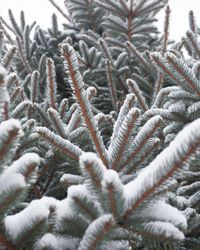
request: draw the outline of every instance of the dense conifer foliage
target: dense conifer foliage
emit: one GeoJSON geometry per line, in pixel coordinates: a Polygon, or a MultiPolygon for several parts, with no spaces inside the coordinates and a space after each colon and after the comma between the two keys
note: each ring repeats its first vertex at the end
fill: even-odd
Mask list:
{"type": "Polygon", "coordinates": [[[65,0],[66,9],[61,9],[54,0],[48,0],[66,19],[63,30],[59,30],[57,16],[53,13],[51,29],[44,30],[35,23],[27,24],[25,14],[21,12],[19,24],[16,20],[11,10],[9,10],[9,22],[0,17],[0,206],[0,249],[16,250],[20,249],[51,250],[129,250],[172,249],[176,250],[199,249],[200,241],[200,173],[199,169],[200,159],[200,52],[199,36],[200,32],[192,10],[189,14],[189,29],[180,41],[176,42],[169,40],[171,10],[166,0],[65,0]],[[159,33],[156,24],[156,14],[165,7],[165,18],[163,32],[159,33]]]}

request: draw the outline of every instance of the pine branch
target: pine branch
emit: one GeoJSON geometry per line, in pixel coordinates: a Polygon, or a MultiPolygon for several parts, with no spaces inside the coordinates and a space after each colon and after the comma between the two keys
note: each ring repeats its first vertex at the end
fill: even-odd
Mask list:
{"type": "Polygon", "coordinates": [[[186,34],[188,41],[191,45],[192,53],[192,54],[196,54],[198,59],[200,58],[200,48],[199,43],[194,33],[190,31],[187,31],[186,34]]]}
{"type": "Polygon", "coordinates": [[[117,101],[117,97],[116,88],[113,82],[112,73],[111,64],[109,60],[106,60],[106,68],[108,83],[111,96],[112,104],[113,104],[113,108],[116,110],[117,101]]]}
{"type": "Polygon", "coordinates": [[[138,101],[141,108],[144,112],[148,110],[148,107],[146,103],[145,96],[144,98],[143,94],[139,88],[137,84],[134,80],[130,79],[128,79],[127,82],[126,82],[129,89],[130,94],[131,93],[134,93],[137,98],[138,101]]]}
{"type": "Polygon", "coordinates": [[[56,110],[52,109],[54,108],[49,108],[47,112],[52,125],[53,125],[53,127],[60,137],[61,136],[63,138],[67,139],[68,135],[67,134],[69,133],[67,133],[63,123],[59,115],[56,110]]]}
{"type": "Polygon", "coordinates": [[[79,148],[71,143],[67,140],[65,138],[65,140],[59,136],[58,136],[52,132],[48,129],[44,127],[37,127],[35,130],[41,137],[56,149],[59,150],[65,154],[65,155],[70,157],[77,161],[78,161],[80,156],[82,152],[79,148]]]}
{"type": "Polygon", "coordinates": [[[8,70],[10,70],[11,65],[13,61],[17,51],[17,48],[14,46],[10,48],[4,56],[2,60],[2,65],[8,70]]]}
{"type": "Polygon", "coordinates": [[[78,69],[78,63],[76,55],[74,50],[70,45],[66,44],[63,47],[63,55],[66,61],[67,70],[68,76],[69,74],[71,84],[73,88],[74,94],[80,106],[83,117],[84,120],[86,124],[96,149],[100,157],[105,165],[108,166],[109,164],[108,162],[106,149],[103,143],[103,141],[99,131],[95,123],[94,117],[93,116],[91,107],[86,95],[86,93],[84,89],[84,84],[80,73],[78,69]]]}
{"type": "Polygon", "coordinates": [[[117,169],[117,167],[124,154],[125,148],[127,145],[134,128],[136,125],[138,121],[140,114],[139,110],[136,108],[132,108],[128,113],[123,122],[119,130],[116,138],[110,152],[111,164],[111,169],[117,169]]]}
{"type": "Polygon", "coordinates": [[[108,234],[111,230],[115,223],[113,218],[112,215],[108,215],[103,215],[91,223],[85,233],[81,242],[80,243],[78,250],[84,250],[82,249],[89,250],[93,250],[100,246],[105,237],[107,237],[108,234]]]}
{"type": "Polygon", "coordinates": [[[123,191],[123,185],[120,179],[119,180],[119,176],[115,171],[111,170],[107,170],[102,182],[102,189],[104,196],[104,202],[103,206],[105,210],[105,212],[109,213],[111,212],[114,217],[114,218],[118,219],[120,217],[124,210],[125,199],[123,191]]]}
{"type": "Polygon", "coordinates": [[[23,64],[27,72],[27,73],[31,74],[32,72],[32,70],[29,63],[26,58],[23,47],[23,44],[21,39],[18,35],[16,38],[16,39],[18,47],[18,51],[21,58],[23,64]]]}
{"type": "Polygon", "coordinates": [[[143,56],[132,43],[128,42],[126,42],[126,44],[128,51],[130,51],[138,60],[145,68],[147,71],[148,72],[150,73],[151,71],[151,69],[148,64],[146,60],[143,56]]]}
{"type": "Polygon", "coordinates": [[[167,47],[169,36],[169,30],[170,26],[169,28],[170,22],[169,24],[170,20],[169,21],[170,17],[171,10],[168,4],[165,10],[165,16],[164,29],[164,33],[163,44],[162,53],[163,57],[164,55],[167,51],[167,47]]]}
{"type": "Polygon", "coordinates": [[[190,68],[187,67],[184,62],[171,53],[170,54],[169,52],[165,54],[165,57],[160,57],[162,56],[157,53],[153,53],[151,56],[152,58],[158,66],[162,71],[179,85],[180,85],[187,90],[189,90],[195,92],[199,97],[200,95],[200,83],[196,78],[190,68]]]}
{"type": "Polygon", "coordinates": [[[70,205],[76,212],[77,213],[81,213],[81,214],[92,222],[93,220],[97,219],[100,213],[100,212],[98,209],[98,208],[93,201],[93,199],[88,192],[86,188],[82,185],[78,186],[72,186],[68,188],[68,196],[70,204],[70,205]]]}
{"type": "Polygon", "coordinates": [[[17,147],[16,146],[15,144],[23,135],[23,134],[20,123],[17,120],[11,119],[10,120],[3,122],[0,125],[0,161],[1,161],[7,157],[8,157],[8,154],[15,150],[14,149],[13,146],[17,147]]]}
{"type": "Polygon", "coordinates": [[[39,71],[34,71],[31,76],[31,96],[30,98],[33,103],[38,102],[38,97],[39,87],[40,79],[40,75],[39,71]]]}
{"type": "Polygon", "coordinates": [[[101,200],[102,196],[102,182],[104,174],[106,170],[105,166],[103,164],[100,159],[98,159],[94,153],[84,153],[80,158],[80,165],[83,177],[84,177],[88,190],[96,197],[101,200]]]}
{"type": "Polygon", "coordinates": [[[160,117],[162,116],[157,116],[153,117],[142,127],[137,135],[134,140],[134,142],[132,146],[126,156],[126,158],[120,166],[119,168],[121,172],[125,167],[126,167],[126,165],[130,164],[133,159],[138,155],[145,145],[149,140],[149,139],[153,137],[156,132],[161,128],[163,121],[164,120],[160,117]]]}
{"type": "Polygon", "coordinates": [[[70,20],[69,16],[66,15],[63,11],[54,1],[55,0],[49,0],[49,1],[58,11],[58,13],[59,11],[61,15],[66,19],[67,19],[68,22],[71,22],[71,18],[70,20]]]}
{"type": "Polygon", "coordinates": [[[124,214],[124,219],[128,219],[140,205],[155,194],[163,189],[166,189],[166,185],[169,185],[170,180],[176,178],[182,169],[187,169],[189,164],[193,159],[194,155],[198,154],[200,146],[200,135],[199,130],[200,118],[194,122],[186,127],[176,136],[175,140],[171,142],[171,144],[158,155],[142,173],[138,175],[136,179],[125,186],[125,191],[129,200],[127,204],[127,208],[124,214]],[[127,192],[130,192],[130,188],[132,190],[138,190],[138,192],[135,192],[135,195],[131,195],[127,192]],[[141,187],[137,187],[139,183],[141,187]],[[151,180],[150,182],[147,180],[151,180]]]}
{"type": "Polygon", "coordinates": [[[120,128],[120,127],[129,111],[133,106],[133,104],[135,100],[135,95],[133,94],[129,94],[125,96],[127,97],[126,98],[122,106],[118,115],[117,121],[115,122],[113,130],[113,133],[111,137],[111,141],[108,150],[110,151],[113,146],[114,143],[120,128]]]}
{"type": "Polygon", "coordinates": [[[190,30],[194,33],[196,33],[197,28],[196,25],[196,21],[194,16],[194,12],[191,10],[189,13],[189,22],[190,30]]]}
{"type": "Polygon", "coordinates": [[[49,105],[54,109],[58,108],[57,107],[57,86],[55,76],[55,70],[54,61],[52,59],[48,58],[47,57],[46,65],[47,83],[47,96],[49,105]]]}

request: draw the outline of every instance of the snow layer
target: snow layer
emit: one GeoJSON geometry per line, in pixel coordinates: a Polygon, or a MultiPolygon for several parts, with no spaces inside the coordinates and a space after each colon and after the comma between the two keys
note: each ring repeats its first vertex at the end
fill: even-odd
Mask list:
{"type": "Polygon", "coordinates": [[[30,203],[30,205],[23,210],[17,214],[9,216],[8,216],[4,219],[4,223],[6,231],[9,237],[14,241],[16,240],[18,236],[22,233],[25,228],[31,227],[32,223],[32,222],[40,220],[47,220],[50,214],[50,208],[53,207],[57,207],[58,203],[60,202],[55,199],[50,197],[43,197],[43,198],[39,200],[35,200],[30,203]]]}
{"type": "Polygon", "coordinates": [[[167,238],[178,240],[184,240],[185,237],[183,233],[177,228],[172,224],[167,222],[163,222],[157,221],[159,222],[150,222],[145,225],[145,229],[149,232],[154,234],[158,236],[160,235],[164,236],[163,235],[167,238]]]}
{"type": "Polygon", "coordinates": [[[9,132],[13,130],[17,130],[19,131],[18,134],[19,136],[23,136],[23,132],[21,128],[21,125],[19,121],[15,119],[9,119],[9,120],[1,122],[0,127],[0,140],[4,139],[5,138],[9,135],[9,132]]]}
{"type": "Polygon", "coordinates": [[[40,161],[40,157],[37,154],[33,153],[27,153],[21,157],[12,164],[6,171],[7,172],[12,172],[19,173],[23,175],[25,175],[27,171],[27,169],[30,165],[35,164],[35,165],[39,165],[40,161]]]}
{"type": "Polygon", "coordinates": [[[40,239],[34,247],[35,250],[47,249],[58,250],[75,250],[79,247],[78,246],[80,240],[75,238],[67,238],[69,239],[62,237],[57,237],[51,233],[47,233],[40,239]]]}
{"type": "MultiPolygon", "coordinates": [[[[145,194],[147,194],[146,192],[151,189],[155,192],[159,187],[161,185],[157,185],[161,179],[163,180],[162,184],[165,184],[165,178],[169,173],[169,177],[172,177],[175,172],[188,165],[188,160],[183,157],[189,153],[192,149],[195,154],[194,146],[197,152],[198,147],[200,143],[200,129],[199,131],[200,123],[200,118],[186,127],[176,136],[175,140],[171,142],[169,146],[165,149],[138,175],[136,179],[124,186],[124,192],[126,197],[129,201],[128,206],[135,203],[137,201],[145,194]]],[[[148,197],[153,194],[152,192],[144,197],[148,197]]]]}
{"type": "Polygon", "coordinates": [[[186,229],[187,225],[187,221],[185,216],[176,208],[171,206],[172,205],[167,204],[163,201],[158,201],[157,203],[151,204],[146,208],[141,211],[143,212],[140,212],[139,217],[148,218],[152,218],[157,220],[166,221],[173,223],[173,224],[182,228],[186,229]]]}

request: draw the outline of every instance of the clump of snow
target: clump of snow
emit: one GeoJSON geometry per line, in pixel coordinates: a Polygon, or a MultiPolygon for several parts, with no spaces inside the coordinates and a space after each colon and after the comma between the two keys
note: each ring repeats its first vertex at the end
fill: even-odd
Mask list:
{"type": "Polygon", "coordinates": [[[17,130],[18,130],[18,136],[23,136],[23,133],[21,125],[19,121],[15,119],[11,119],[1,122],[0,127],[0,140],[4,139],[5,138],[9,135],[10,131],[17,130]]]}
{"type": "Polygon", "coordinates": [[[14,215],[7,216],[4,220],[4,223],[6,231],[9,237],[14,241],[15,241],[20,234],[23,233],[24,228],[27,228],[33,226],[35,221],[36,222],[39,220],[47,220],[50,214],[50,208],[53,207],[57,207],[58,203],[60,202],[55,199],[50,197],[44,197],[41,199],[32,201],[25,209],[18,213],[14,215]]]}
{"type": "Polygon", "coordinates": [[[73,198],[75,196],[82,196],[86,197],[86,196],[90,197],[90,193],[89,192],[86,188],[85,186],[80,184],[81,185],[74,185],[69,187],[68,190],[68,198],[73,198]]]}
{"type": "Polygon", "coordinates": [[[82,170],[85,169],[85,166],[87,163],[97,167],[96,168],[97,172],[99,169],[103,174],[107,170],[103,163],[100,159],[96,154],[91,152],[86,152],[88,153],[83,153],[81,154],[79,162],[80,162],[80,166],[82,170]]]}
{"type": "Polygon", "coordinates": [[[183,233],[176,227],[171,223],[158,221],[156,222],[150,222],[145,224],[145,229],[149,232],[153,233],[155,235],[160,236],[158,235],[168,238],[183,241],[185,237],[183,233]]]}
{"type": "Polygon", "coordinates": [[[8,102],[10,100],[9,95],[7,89],[5,78],[7,75],[7,71],[4,67],[0,66],[0,108],[2,108],[5,102],[8,102]]]}
{"type": "Polygon", "coordinates": [[[106,171],[104,175],[103,181],[109,184],[110,183],[112,183],[120,179],[119,178],[119,177],[117,172],[111,169],[110,169],[106,171]]]}
{"type": "Polygon", "coordinates": [[[27,171],[27,168],[31,166],[32,164],[39,165],[40,161],[40,158],[37,154],[33,153],[26,153],[26,154],[22,156],[11,165],[6,171],[8,172],[12,172],[19,173],[23,175],[25,175],[27,171]]]}
{"type": "Polygon", "coordinates": [[[91,152],[86,152],[88,153],[82,153],[82,155],[80,157],[80,163],[83,164],[86,162],[91,163],[98,163],[96,164],[101,165],[104,170],[106,170],[106,168],[100,159],[96,154],[91,152]]]}
{"type": "Polygon", "coordinates": [[[144,218],[146,217],[151,219],[151,218],[159,220],[164,221],[170,222],[177,226],[182,227],[180,228],[186,229],[187,227],[187,221],[185,216],[176,208],[171,206],[172,205],[167,204],[163,201],[158,201],[157,203],[151,204],[140,212],[139,216],[144,218]]]}
{"type": "Polygon", "coordinates": [[[52,234],[52,233],[48,233],[44,235],[35,246],[34,249],[44,249],[48,247],[51,249],[58,249],[58,240],[55,235],[52,234]]]}
{"type": "Polygon", "coordinates": [[[8,73],[5,67],[1,66],[0,67],[0,74],[1,78],[5,78],[6,77],[8,73]]]}
{"type": "Polygon", "coordinates": [[[74,250],[78,249],[78,244],[79,246],[80,239],[72,238],[60,237],[56,236],[51,233],[47,233],[38,241],[34,247],[35,250],[44,249],[49,249],[70,250],[74,250]]]}
{"type": "Polygon", "coordinates": [[[3,173],[0,178],[0,195],[2,195],[4,193],[8,193],[10,191],[11,193],[11,191],[25,188],[26,184],[26,182],[24,176],[20,174],[16,173],[9,172],[11,173],[3,173]]]}
{"type": "Polygon", "coordinates": [[[70,205],[70,200],[67,198],[63,200],[58,204],[56,214],[57,214],[56,221],[56,225],[57,229],[60,229],[62,226],[63,217],[64,219],[67,216],[75,214],[74,213],[74,212],[71,206],[70,205]]]}

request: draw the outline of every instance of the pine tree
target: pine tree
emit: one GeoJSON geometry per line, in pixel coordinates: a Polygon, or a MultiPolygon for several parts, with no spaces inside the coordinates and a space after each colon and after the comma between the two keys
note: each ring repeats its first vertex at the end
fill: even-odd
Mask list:
{"type": "Polygon", "coordinates": [[[199,204],[199,172],[198,168],[200,143],[200,131],[199,102],[200,88],[199,63],[200,49],[198,40],[199,30],[193,12],[189,13],[190,29],[180,43],[169,41],[170,9],[166,0],[105,0],[65,0],[66,13],[53,0],[49,0],[66,20],[63,31],[59,30],[56,14],[52,14],[52,27],[46,31],[34,24],[26,24],[24,12],[20,13],[20,24],[18,24],[11,10],[9,10],[10,24],[1,17],[0,22],[0,120],[0,159],[1,163],[0,180],[0,214],[1,218],[0,237],[0,249],[62,249],[78,250],[135,249],[198,249],[200,217],[199,204]],[[155,14],[165,6],[165,20],[163,35],[157,31],[155,14]],[[183,47],[187,50],[190,60],[184,56],[183,47]]]}

